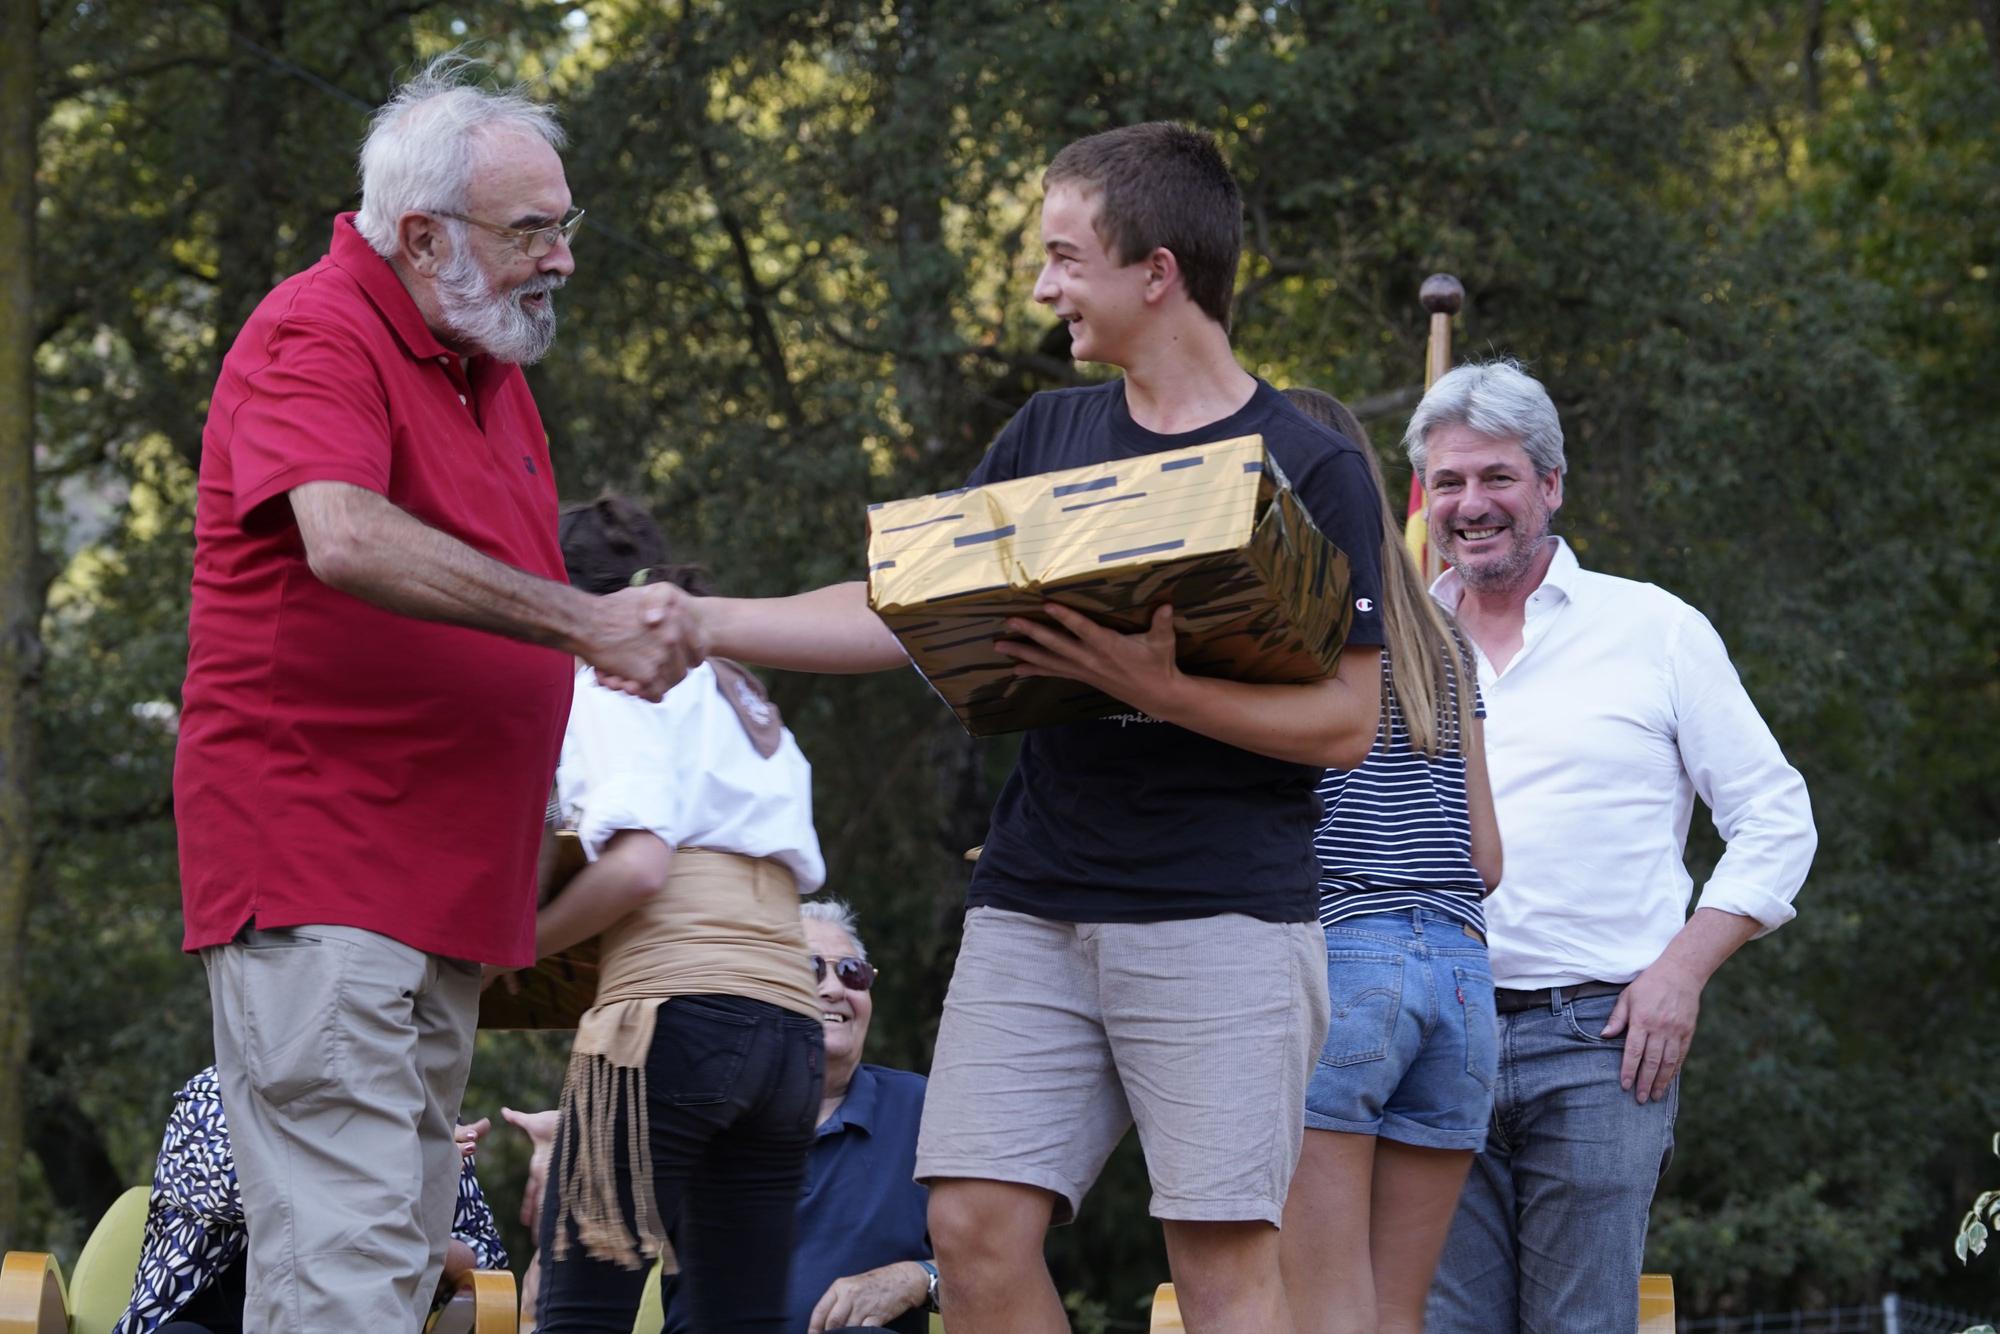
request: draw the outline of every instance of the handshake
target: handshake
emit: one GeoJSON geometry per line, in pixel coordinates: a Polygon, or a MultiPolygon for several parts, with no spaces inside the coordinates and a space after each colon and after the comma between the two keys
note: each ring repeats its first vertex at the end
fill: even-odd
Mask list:
{"type": "Polygon", "coordinates": [[[591,598],[585,626],[572,647],[575,654],[596,669],[600,684],[656,703],[708,654],[699,600],[671,583],[656,583],[591,598]]]}

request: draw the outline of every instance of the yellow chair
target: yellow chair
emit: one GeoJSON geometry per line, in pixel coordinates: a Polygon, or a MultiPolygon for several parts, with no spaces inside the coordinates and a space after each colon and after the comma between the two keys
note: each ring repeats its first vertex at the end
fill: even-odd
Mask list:
{"type": "Polygon", "coordinates": [[[659,1334],[664,1324],[664,1315],[661,1293],[662,1262],[657,1260],[648,1271],[647,1279],[632,1334],[659,1334]]]}
{"type": "Polygon", "coordinates": [[[517,1334],[518,1300],[515,1280],[509,1271],[473,1271],[455,1291],[445,1305],[435,1312],[426,1327],[426,1334],[517,1334]]]}
{"type": "Polygon", "coordinates": [[[71,1334],[108,1334],[130,1302],[142,1247],[150,1188],[136,1185],[124,1191],[94,1227],[71,1272],[69,1284],[71,1334]]]}
{"type": "MultiPolygon", "coordinates": [[[[1666,1274],[1642,1274],[1639,1287],[1640,1309],[1637,1334],[1675,1334],[1675,1310],[1672,1277],[1666,1274]]],[[[1156,1288],[1148,1334],[1185,1334],[1173,1283],[1162,1283],[1156,1288]]]]}
{"type": "Polygon", "coordinates": [[[7,1252],[0,1262],[0,1334],[69,1334],[68,1293],[58,1265],[50,1254],[39,1252],[7,1252]]]}
{"type": "Polygon", "coordinates": [[[1675,1334],[1676,1324],[1674,1291],[1671,1274],[1641,1274],[1639,1296],[1640,1304],[1638,1334],[1675,1334]]]}
{"type": "Polygon", "coordinates": [[[107,1334],[129,1302],[142,1242],[149,1190],[142,1186],[125,1190],[92,1230],[68,1282],[64,1282],[56,1260],[44,1252],[9,1252],[4,1261],[4,1277],[0,1277],[0,1334],[107,1334]]]}
{"type": "MultiPolygon", "coordinates": [[[[107,1334],[129,1304],[142,1248],[150,1188],[136,1185],[122,1193],[93,1229],[66,1284],[54,1256],[38,1252],[8,1252],[0,1266],[0,1334],[107,1334]]],[[[432,1334],[516,1334],[515,1283],[506,1271],[477,1271],[432,1322],[432,1334]]]]}

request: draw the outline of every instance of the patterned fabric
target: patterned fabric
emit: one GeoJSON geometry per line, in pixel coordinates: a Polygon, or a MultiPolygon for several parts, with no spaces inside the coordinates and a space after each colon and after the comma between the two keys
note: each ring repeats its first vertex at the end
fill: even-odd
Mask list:
{"type": "MultiPolygon", "coordinates": [[[[247,1244],[239,1186],[215,1069],[212,1065],[195,1075],[176,1093],[158,1159],[131,1304],[112,1329],[112,1334],[147,1334],[176,1315],[244,1254],[247,1244]]],[[[468,1157],[463,1163],[452,1235],[472,1249],[478,1269],[505,1269],[509,1261],[468,1157]]]]}

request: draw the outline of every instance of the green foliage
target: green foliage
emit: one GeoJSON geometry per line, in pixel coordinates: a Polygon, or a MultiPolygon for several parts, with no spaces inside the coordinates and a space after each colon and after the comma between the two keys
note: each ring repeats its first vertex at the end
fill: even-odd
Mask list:
{"type": "MultiPolygon", "coordinates": [[[[1983,1254],[1989,1235],[1988,1220],[2000,1227],[2000,1189],[1983,1191],[1961,1221],[1954,1246],[1956,1256],[1962,1263],[1969,1262],[1970,1257],[1983,1254]]],[[[1966,1330],[1963,1334],[1994,1334],[1992,1325],[1983,1325],[1966,1330]]],[[[1993,1145],[1996,1156],[2000,1156],[2000,1133],[1994,1136],[1993,1145]]]]}
{"type": "MultiPolygon", "coordinates": [[[[783,0],[407,5],[390,1],[44,5],[37,335],[43,516],[64,571],[52,592],[41,714],[31,1098],[49,1134],[24,1177],[44,1236],[72,1235],[102,1189],[147,1172],[169,1091],[209,1057],[204,982],[181,954],[168,780],[184,638],[194,466],[214,363],[261,292],[320,253],[370,107],[417,57],[468,36],[556,98],[571,130],[570,185],[589,212],[554,354],[531,375],[570,495],[612,486],[643,496],[729,592],[785,592],[858,573],[862,503],[954,484],[1029,392],[1079,379],[1060,328],[1031,305],[1040,168],[1064,141],[1130,119],[1177,116],[1220,133],[1244,182],[1249,231],[1234,327],[1245,361],[1279,383],[1312,383],[1367,404],[1386,459],[1422,372],[1421,276],[1445,268],[1466,282],[1460,353],[1519,355],[1552,385],[1571,440],[1565,529],[1595,567],[1659,581],[1707,611],[1813,793],[1823,845],[1796,922],[1746,951],[1711,986],[1648,1257],[1698,1313],[1955,1285],[1932,1239],[1977,1167],[1959,1148],[2000,1117],[1991,1081],[2000,869],[2000,627],[1993,422],[2000,417],[2000,257],[1988,218],[2000,212],[2000,70],[1966,5],[1827,0],[1799,14],[1722,3],[1455,0],[1429,5],[783,0]]],[[[884,964],[871,1056],[922,1069],[953,960],[963,866],[1013,752],[967,741],[914,677],[777,679],[774,692],[813,760],[831,872],[884,964]]],[[[1050,1253],[1078,1321],[1128,1329],[1166,1266],[1131,1143],[1050,1253]]],[[[467,1114],[497,1117],[481,1167],[506,1220],[526,1157],[498,1107],[546,1105],[560,1085],[561,1043],[482,1037],[467,1114]]],[[[1717,854],[1712,830],[1696,828],[1697,871],[1717,854]]]]}

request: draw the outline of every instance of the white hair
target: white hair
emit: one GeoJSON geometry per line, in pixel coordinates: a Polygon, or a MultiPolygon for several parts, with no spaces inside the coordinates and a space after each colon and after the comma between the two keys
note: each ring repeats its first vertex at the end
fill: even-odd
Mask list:
{"type": "Polygon", "coordinates": [[[1563,433],[1558,414],[1546,388],[1511,359],[1458,366],[1437,380],[1427,392],[1411,417],[1402,442],[1419,481],[1425,478],[1429,432],[1441,426],[1459,424],[1489,438],[1518,440],[1538,474],[1567,473],[1563,433]]]}
{"type": "Polygon", "coordinates": [[[465,211],[472,177],[490,140],[509,131],[536,135],[559,151],[567,140],[552,108],[532,100],[521,86],[495,92],[471,86],[464,79],[482,63],[456,50],[432,59],[376,112],[360,152],[361,204],[354,225],[371,247],[385,259],[395,256],[399,218],[411,211],[465,211]]]}
{"type": "Polygon", "coordinates": [[[866,962],[868,958],[867,950],[857,931],[855,913],[851,906],[838,897],[801,901],[800,912],[802,920],[823,922],[842,930],[853,943],[857,956],[866,962]]]}

